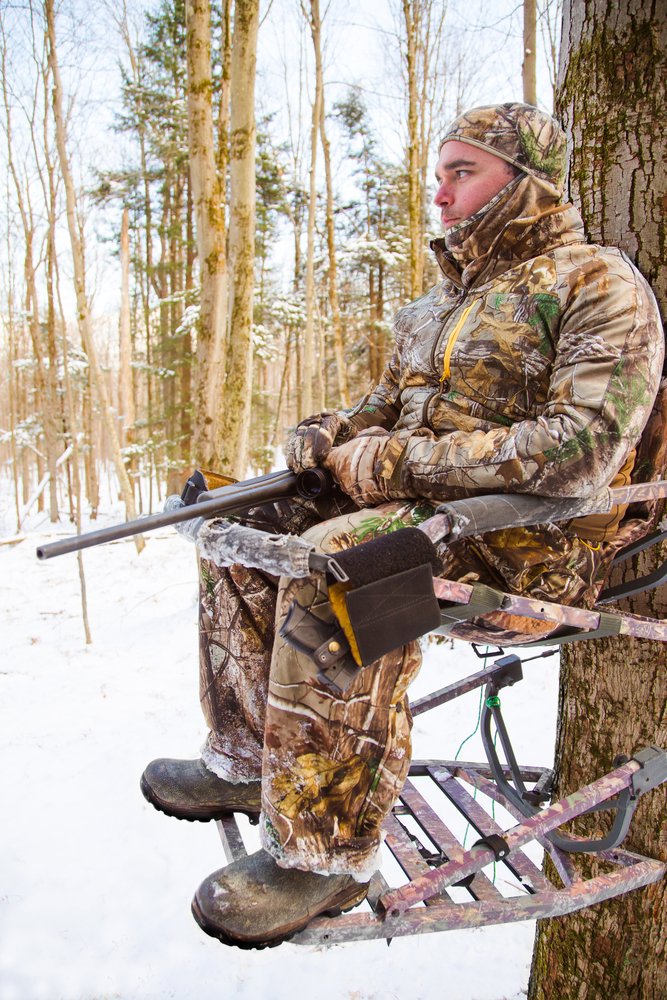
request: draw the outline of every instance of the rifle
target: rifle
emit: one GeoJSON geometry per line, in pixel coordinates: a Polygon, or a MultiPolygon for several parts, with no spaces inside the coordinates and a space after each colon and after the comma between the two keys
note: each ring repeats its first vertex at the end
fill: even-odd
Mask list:
{"type": "Polygon", "coordinates": [[[200,488],[199,483],[204,483],[201,473],[195,472],[186,485],[183,495],[186,505],[177,509],[141,517],[135,520],[64,539],[38,547],[36,551],[37,557],[42,560],[146,532],[195,518],[211,519],[230,513],[239,513],[257,505],[297,495],[305,499],[315,499],[327,495],[333,484],[330,474],[323,469],[315,468],[295,474],[287,469],[206,491],[200,488]]]}

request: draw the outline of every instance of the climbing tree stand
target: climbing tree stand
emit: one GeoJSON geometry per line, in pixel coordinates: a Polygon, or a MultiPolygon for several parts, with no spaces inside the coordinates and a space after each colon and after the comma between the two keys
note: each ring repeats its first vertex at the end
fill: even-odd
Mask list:
{"type": "MultiPolygon", "coordinates": [[[[639,796],[667,780],[667,751],[648,746],[630,759],[619,760],[612,771],[569,796],[547,807],[552,773],[543,767],[517,765],[501,713],[499,691],[521,680],[522,672],[518,655],[500,657],[493,665],[414,703],[413,716],[427,711],[485,684],[481,724],[489,760],[483,764],[443,760],[414,761],[400,798],[385,824],[385,844],[390,875],[378,870],[372,880],[365,911],[315,919],[291,940],[297,944],[328,944],[393,937],[564,915],[654,882],[665,874],[667,864],[620,849],[639,796]],[[565,823],[588,812],[606,810],[613,816],[609,834],[594,841],[555,831],[565,823]],[[549,852],[561,885],[551,883],[536,862],[535,844],[549,852]],[[587,879],[578,870],[576,858],[586,853],[603,863],[604,873],[587,879]],[[504,829],[494,814],[496,804],[519,823],[504,829]],[[507,761],[501,763],[489,734],[492,719],[507,761]],[[477,839],[466,849],[466,833],[471,829],[477,839]]],[[[246,853],[236,820],[231,816],[217,822],[228,862],[246,853]]]]}
{"type": "MultiPolygon", "coordinates": [[[[612,770],[559,801],[551,802],[552,774],[546,768],[518,765],[502,716],[499,692],[522,679],[522,660],[516,654],[501,656],[491,665],[412,704],[413,716],[428,711],[478,687],[485,686],[481,719],[482,740],[487,759],[483,764],[444,760],[414,761],[400,798],[385,823],[386,862],[372,878],[365,911],[317,918],[291,939],[297,944],[333,944],[564,915],[655,882],[665,874],[667,863],[621,849],[639,797],[667,781],[667,750],[647,745],[632,757],[618,756],[611,764],[612,770]],[[604,833],[594,839],[576,834],[569,825],[580,816],[604,812],[604,833]],[[551,856],[555,874],[553,883],[537,863],[540,848],[551,856]],[[597,875],[588,878],[578,858],[595,858],[597,875]],[[467,848],[468,831],[473,830],[477,839],[467,848]],[[507,821],[495,816],[496,806],[501,807],[507,821]],[[495,747],[499,742],[505,762],[495,747]]],[[[469,585],[429,576],[437,631],[446,634],[456,624],[497,610],[552,624],[549,637],[516,643],[528,647],[623,635],[667,641],[667,622],[604,609],[610,601],[665,584],[667,563],[650,575],[604,592],[596,609],[579,609],[504,593],[484,585],[469,585]]],[[[483,497],[443,504],[419,529],[431,543],[476,535],[505,526],[563,520],[618,503],[661,499],[667,495],[666,480],[607,491],[604,497],[567,501],[511,496],[483,497]]],[[[232,529],[243,536],[243,553],[259,566],[276,540],[248,528],[232,529]]],[[[228,862],[243,856],[245,847],[234,816],[217,822],[228,862]]],[[[308,554],[310,570],[324,570],[346,581],[344,553],[334,555],[308,554]]],[[[665,531],[657,531],[618,554],[617,562],[665,539],[665,531]]],[[[365,547],[372,562],[376,554],[373,542],[357,547],[357,557],[365,547]]],[[[382,539],[385,556],[396,535],[382,539]]],[[[227,560],[234,551],[225,540],[227,560]]]]}

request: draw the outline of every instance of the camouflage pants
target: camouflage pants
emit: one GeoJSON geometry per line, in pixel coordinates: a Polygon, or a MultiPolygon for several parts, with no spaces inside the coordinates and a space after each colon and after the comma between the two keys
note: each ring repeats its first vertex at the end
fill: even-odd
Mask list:
{"type": "MultiPolygon", "coordinates": [[[[362,669],[345,692],[335,692],[318,678],[314,661],[285,642],[276,632],[295,599],[326,622],[335,621],[322,578],[277,579],[258,570],[236,566],[223,569],[201,560],[200,695],[210,733],[201,755],[206,765],[222,777],[238,782],[262,778],[261,843],[282,865],[323,872],[367,875],[374,869],[383,821],[405,782],[411,757],[411,720],[406,691],[421,666],[419,643],[411,642],[362,669]]],[[[528,543],[508,552],[500,532],[443,549],[444,576],[468,582],[479,581],[523,593],[568,603],[588,600],[600,575],[599,554],[553,527],[540,532],[541,549],[528,543]]],[[[393,502],[376,508],[339,513],[335,506],[317,510],[296,500],[256,509],[245,521],[256,527],[301,533],[324,551],[336,552],[407,525],[416,525],[433,511],[427,504],[393,502]]],[[[496,613],[492,621],[459,625],[462,637],[509,644],[527,629],[527,620],[496,613]]],[[[535,623],[534,635],[545,631],[543,623],[535,623]]]]}

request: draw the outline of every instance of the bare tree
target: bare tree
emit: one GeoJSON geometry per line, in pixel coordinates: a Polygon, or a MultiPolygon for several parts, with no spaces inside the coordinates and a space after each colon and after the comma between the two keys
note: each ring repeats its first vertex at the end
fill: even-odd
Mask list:
{"type": "MultiPolygon", "coordinates": [[[[41,415],[44,437],[46,463],[48,472],[50,521],[58,522],[57,476],[56,467],[58,456],[56,360],[52,325],[47,324],[47,343],[45,352],[43,343],[37,277],[36,242],[39,238],[32,208],[30,187],[26,171],[21,171],[16,161],[13,142],[12,111],[8,89],[7,47],[4,21],[0,26],[2,34],[2,61],[1,68],[8,164],[14,187],[23,230],[25,250],[24,261],[24,276],[26,291],[26,311],[36,368],[36,397],[41,415]]],[[[32,149],[36,152],[38,140],[36,133],[38,129],[37,117],[38,93],[42,72],[35,74],[35,88],[28,122],[32,149]]],[[[33,60],[43,72],[40,55],[35,49],[36,41],[33,36],[33,60]]]]}
{"type": "Polygon", "coordinates": [[[231,69],[230,196],[229,257],[232,285],[232,297],[223,413],[221,417],[221,440],[220,449],[223,469],[237,478],[243,478],[246,472],[252,391],[254,254],[255,244],[255,159],[256,137],[255,114],[255,75],[257,38],[259,18],[259,0],[235,0],[231,69]]]}
{"type": "Polygon", "coordinates": [[[212,95],[210,13],[209,0],[186,0],[188,91],[188,128],[191,178],[196,222],[201,289],[200,315],[197,326],[197,347],[194,398],[195,402],[194,447],[198,462],[210,468],[219,465],[220,400],[225,366],[225,340],[228,293],[226,250],[225,201],[224,183],[217,169],[213,128],[212,95]]]}
{"type": "MultiPolygon", "coordinates": [[[[318,378],[318,393],[314,395],[315,365],[315,335],[314,328],[315,306],[314,276],[315,236],[317,199],[317,154],[319,126],[323,111],[323,83],[322,76],[316,74],[314,96],[311,114],[309,192],[307,230],[306,271],[305,284],[306,318],[303,347],[303,365],[301,375],[302,389],[300,418],[308,415],[318,408],[316,399],[321,395],[321,380],[318,378]]],[[[320,47],[321,25],[319,0],[310,0],[310,11],[307,10],[302,0],[301,5],[304,16],[309,22],[316,50],[320,47]]]]}
{"type": "Polygon", "coordinates": [[[428,158],[431,152],[434,124],[445,99],[445,86],[446,68],[443,64],[443,41],[447,4],[433,0],[402,0],[403,30],[403,54],[406,86],[407,114],[406,164],[408,179],[408,207],[410,246],[410,297],[415,298],[422,294],[424,281],[426,195],[428,158]]]}
{"type": "Polygon", "coordinates": [[[537,86],[536,69],[537,61],[536,57],[537,37],[537,13],[536,0],[523,0],[523,62],[522,66],[523,98],[524,102],[535,106],[537,102],[537,86]]]}
{"type": "Polygon", "coordinates": [[[316,90],[321,95],[319,103],[319,133],[322,146],[325,171],[326,199],[326,223],[328,258],[328,296],[331,315],[334,353],[337,378],[337,400],[347,407],[350,402],[339,304],[334,219],[334,199],[330,143],[327,136],[324,90],[321,25],[318,5],[311,2],[310,26],[315,60],[316,90]]]}
{"type": "Polygon", "coordinates": [[[120,349],[119,354],[119,405],[124,445],[130,440],[131,429],[135,421],[135,413],[131,363],[132,359],[130,295],[130,255],[129,232],[129,211],[125,206],[122,216],[120,243],[121,279],[121,298],[119,328],[120,349]]]}
{"type": "MultiPolygon", "coordinates": [[[[53,0],[45,0],[44,7],[48,45],[48,62],[53,83],[53,112],[59,163],[66,195],[66,210],[73,266],[79,328],[99,402],[102,417],[110,446],[122,497],[125,504],[128,518],[132,519],[137,516],[131,485],[124,465],[115,423],[113,419],[106,383],[99,365],[91,328],[88,298],[86,293],[84,255],[77,215],[74,183],[67,152],[62,86],[57,55],[55,21],[53,0]]],[[[136,543],[137,551],[141,552],[145,544],[142,536],[137,536],[136,543]]]]}

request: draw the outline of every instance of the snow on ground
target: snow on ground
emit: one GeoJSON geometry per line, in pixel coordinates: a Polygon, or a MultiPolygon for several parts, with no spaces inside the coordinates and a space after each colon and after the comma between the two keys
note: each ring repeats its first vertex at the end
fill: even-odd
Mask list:
{"type": "MultiPolygon", "coordinates": [[[[190,900],[201,879],[225,863],[215,825],[178,822],[154,811],[141,796],[138,779],[146,763],[155,756],[196,756],[205,734],[196,696],[196,575],[194,551],[174,533],[147,536],[147,548],[139,557],[130,540],[84,553],[93,644],[86,647],[81,622],[77,565],[73,554],[40,563],[33,554],[36,545],[69,533],[65,523],[55,530],[38,514],[21,542],[0,545],[0,578],[4,656],[0,671],[1,822],[0,827],[0,1000],[194,1000],[217,995],[280,1000],[313,994],[326,1000],[520,1000],[527,985],[535,924],[527,923],[416,937],[341,946],[327,950],[289,945],[256,953],[227,948],[202,933],[190,915],[190,900]]],[[[503,698],[503,709],[521,762],[547,764],[552,760],[556,713],[557,657],[526,666],[526,679],[503,698]]],[[[414,721],[414,757],[451,757],[476,724],[480,693],[474,692],[414,721]]],[[[413,699],[479,668],[479,662],[464,643],[454,647],[428,645],[424,669],[412,689],[413,699]]],[[[461,749],[460,759],[483,759],[477,735],[461,749]]],[[[0,512],[5,537],[13,534],[7,510],[0,512]]]]}

